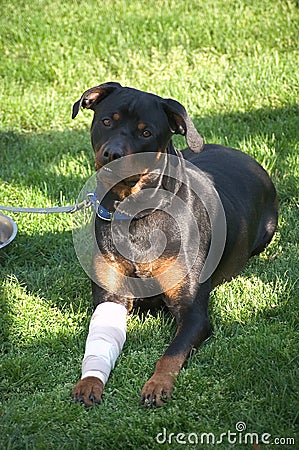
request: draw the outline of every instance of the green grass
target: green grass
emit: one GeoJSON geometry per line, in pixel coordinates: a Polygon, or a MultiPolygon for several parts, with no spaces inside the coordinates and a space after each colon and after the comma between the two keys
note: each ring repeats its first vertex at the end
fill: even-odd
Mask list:
{"type": "MultiPolygon", "coordinates": [[[[165,427],[168,433],[213,433],[218,437],[229,430],[234,433],[236,422],[245,421],[248,432],[269,433],[272,437],[295,438],[298,422],[298,378],[296,356],[298,349],[298,197],[299,148],[298,67],[299,17],[298,2],[294,0],[191,0],[187,2],[160,0],[139,1],[109,0],[104,1],[2,0],[1,5],[0,77],[1,117],[0,144],[0,204],[27,206],[45,206],[73,203],[85,182],[93,172],[93,160],[88,129],[92,116],[87,111],[71,122],[71,107],[85,89],[105,81],[115,81],[179,100],[186,106],[205,140],[236,147],[256,157],[272,175],[280,197],[280,222],[274,241],[264,254],[252,260],[241,275],[212,293],[210,314],[215,334],[190,359],[178,378],[172,400],[163,409],[145,410],[138,403],[140,391],[174,332],[174,324],[167,315],[131,317],[125,347],[106,387],[103,405],[88,411],[70,399],[72,387],[78,379],[91,310],[91,295],[89,281],[78,263],[72,244],[70,216],[13,215],[19,226],[19,232],[13,244],[0,254],[0,350],[0,445],[4,449],[107,449],[198,448],[206,450],[213,446],[170,443],[158,445],[155,437],[165,427]]],[[[296,448],[280,444],[261,448],[296,448]]],[[[235,444],[233,448],[244,449],[253,445],[235,444]]],[[[227,441],[220,448],[232,448],[227,441]]]]}

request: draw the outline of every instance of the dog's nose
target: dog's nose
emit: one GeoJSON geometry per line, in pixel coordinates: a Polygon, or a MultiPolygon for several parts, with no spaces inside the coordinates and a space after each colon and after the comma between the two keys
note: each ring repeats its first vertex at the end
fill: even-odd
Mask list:
{"type": "Polygon", "coordinates": [[[113,147],[107,146],[104,150],[102,154],[102,160],[103,164],[106,164],[110,162],[120,158],[124,156],[124,151],[119,147],[113,147]]]}

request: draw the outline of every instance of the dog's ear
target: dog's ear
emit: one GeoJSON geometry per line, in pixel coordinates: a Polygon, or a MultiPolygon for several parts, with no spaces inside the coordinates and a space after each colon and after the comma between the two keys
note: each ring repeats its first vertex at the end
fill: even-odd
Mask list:
{"type": "Polygon", "coordinates": [[[190,118],[185,109],[180,103],[172,99],[163,99],[162,104],[165,111],[168,117],[171,130],[176,134],[180,134],[185,136],[187,143],[189,147],[193,152],[198,153],[203,149],[204,145],[204,141],[201,135],[199,134],[190,118]]]}
{"type": "Polygon", "coordinates": [[[102,100],[110,94],[115,90],[122,87],[119,83],[112,82],[108,82],[91,88],[84,92],[80,99],[74,103],[72,111],[72,120],[76,117],[81,107],[83,108],[94,109],[94,107],[98,102],[102,100]]]}

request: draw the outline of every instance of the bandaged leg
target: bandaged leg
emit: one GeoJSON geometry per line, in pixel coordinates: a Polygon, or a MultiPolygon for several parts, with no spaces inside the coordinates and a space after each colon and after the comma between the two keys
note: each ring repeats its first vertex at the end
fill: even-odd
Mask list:
{"type": "Polygon", "coordinates": [[[122,349],[126,339],[126,321],[127,309],[122,305],[110,302],[106,302],[97,306],[91,319],[86,345],[84,358],[82,364],[82,375],[81,379],[91,376],[99,378],[105,386],[111,371],[114,367],[116,360],[122,349]]]}

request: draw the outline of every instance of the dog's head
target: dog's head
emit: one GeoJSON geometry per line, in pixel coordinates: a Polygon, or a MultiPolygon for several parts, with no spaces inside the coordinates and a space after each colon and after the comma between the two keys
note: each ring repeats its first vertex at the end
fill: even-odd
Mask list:
{"type": "Polygon", "coordinates": [[[94,116],[91,129],[92,144],[95,152],[96,167],[98,168],[115,159],[132,154],[146,152],[164,152],[172,135],[177,134],[184,135],[190,149],[195,152],[200,152],[203,147],[203,140],[197,131],[183,106],[177,101],[170,99],[164,99],[158,96],[122,86],[117,83],[109,82],[86,90],[79,100],[74,104],[72,118],[76,117],[81,107],[94,110],[94,116]]]}
{"type": "MultiPolygon", "coordinates": [[[[153,94],[122,86],[113,82],[108,82],[87,90],[73,106],[72,118],[76,117],[81,107],[94,110],[94,116],[91,128],[91,136],[92,144],[95,154],[95,163],[97,170],[109,163],[129,155],[155,153],[153,164],[158,161],[162,153],[169,152],[172,147],[170,143],[172,135],[177,134],[185,136],[188,146],[192,151],[197,153],[202,150],[204,143],[202,138],[196,129],[185,109],[180,103],[172,99],[165,99],[153,94]]],[[[147,184],[151,167],[144,167],[139,170],[143,181],[137,185],[135,191],[147,184]]],[[[124,188],[122,183],[122,197],[135,192],[124,188]]],[[[131,184],[138,181],[134,179],[131,184]]]]}

